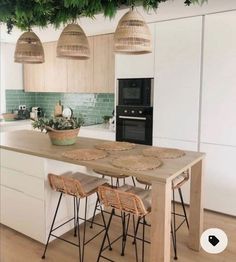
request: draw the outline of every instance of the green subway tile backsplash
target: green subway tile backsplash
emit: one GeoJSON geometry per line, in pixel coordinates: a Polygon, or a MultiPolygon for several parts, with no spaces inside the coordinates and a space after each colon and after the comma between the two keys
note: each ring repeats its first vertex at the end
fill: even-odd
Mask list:
{"type": "Polygon", "coordinates": [[[64,93],[35,93],[25,92],[22,90],[6,90],[6,108],[7,112],[11,112],[13,109],[17,109],[20,104],[26,105],[29,109],[33,106],[37,106],[41,107],[44,111],[45,115],[48,117],[52,115],[54,111],[54,107],[57,102],[61,100],[63,106],[72,108],[75,115],[81,114],[84,116],[86,125],[94,124],[98,123],[102,123],[104,115],[111,115],[114,108],[114,94],[102,94],[104,93],[96,94],[86,94],[64,93]]]}

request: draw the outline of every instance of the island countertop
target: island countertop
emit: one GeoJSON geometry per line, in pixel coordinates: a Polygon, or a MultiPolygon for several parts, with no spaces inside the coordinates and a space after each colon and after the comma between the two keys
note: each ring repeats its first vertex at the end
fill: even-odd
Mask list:
{"type": "Polygon", "coordinates": [[[119,173],[145,179],[150,181],[164,181],[171,180],[193,165],[197,162],[204,158],[204,154],[199,152],[185,151],[185,156],[175,159],[169,159],[163,160],[163,165],[156,169],[144,171],[134,171],[122,169],[114,167],[111,163],[114,158],[127,155],[138,155],[142,154],[142,150],[151,146],[137,145],[133,149],[124,151],[109,151],[108,156],[102,159],[87,161],[83,161],[73,160],[63,156],[64,152],[77,149],[88,148],[95,148],[96,145],[100,143],[104,143],[104,140],[95,139],[83,137],[78,137],[76,144],[69,146],[56,146],[51,144],[49,137],[45,134],[28,130],[21,130],[19,131],[9,132],[1,134],[0,146],[1,148],[44,158],[56,160],[75,164],[85,166],[89,168],[119,173]]]}

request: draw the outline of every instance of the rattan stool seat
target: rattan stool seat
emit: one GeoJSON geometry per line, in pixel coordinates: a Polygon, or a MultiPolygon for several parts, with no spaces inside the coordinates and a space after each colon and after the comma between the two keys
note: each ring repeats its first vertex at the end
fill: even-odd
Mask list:
{"type": "Polygon", "coordinates": [[[128,193],[134,194],[138,197],[140,198],[144,205],[145,209],[149,212],[151,211],[151,190],[145,190],[141,188],[134,186],[136,187],[129,185],[125,184],[119,188],[120,191],[128,193]]]}
{"type": "Polygon", "coordinates": [[[118,173],[108,171],[100,170],[97,169],[92,171],[96,172],[95,173],[105,176],[116,178],[120,179],[130,177],[127,175],[125,175],[121,173],[118,174],[118,173]]]}
{"type": "Polygon", "coordinates": [[[61,175],[49,174],[48,177],[51,186],[53,190],[66,194],[81,197],[85,197],[90,195],[97,191],[97,188],[101,185],[105,184],[108,181],[105,179],[92,176],[77,172],[75,173],[69,172],[61,175]]]}
{"type": "MultiPolygon", "coordinates": [[[[172,189],[176,189],[180,187],[189,179],[189,175],[188,172],[185,172],[181,174],[180,175],[173,179],[172,184],[172,189]]],[[[151,183],[150,182],[143,179],[137,178],[136,179],[137,181],[142,184],[149,186],[151,186],[151,183]]]]}

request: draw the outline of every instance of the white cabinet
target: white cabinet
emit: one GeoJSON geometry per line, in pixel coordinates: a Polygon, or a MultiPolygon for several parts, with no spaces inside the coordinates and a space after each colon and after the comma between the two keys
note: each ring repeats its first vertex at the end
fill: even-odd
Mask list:
{"type": "Polygon", "coordinates": [[[161,22],[156,25],[155,71],[154,92],[154,137],[169,138],[188,141],[192,142],[196,142],[198,137],[198,125],[199,103],[201,52],[201,43],[202,21],[201,17],[190,18],[161,22]]]}
{"type": "Polygon", "coordinates": [[[236,11],[227,12],[219,14],[207,15],[205,19],[205,34],[204,51],[203,82],[202,105],[201,142],[204,142],[236,146],[236,119],[235,115],[236,109],[236,25],[236,11]]]}
{"type": "Polygon", "coordinates": [[[1,154],[1,168],[3,167],[24,173],[24,174],[44,179],[45,174],[44,167],[44,159],[39,157],[35,157],[35,156],[18,153],[8,150],[2,150],[2,148],[0,152],[1,154]]]}
{"type": "Polygon", "coordinates": [[[155,24],[148,24],[149,27],[152,35],[153,51],[152,53],[143,55],[125,55],[117,54],[115,58],[115,64],[116,78],[135,78],[150,77],[154,77],[154,56],[155,34],[155,24]]]}
{"type": "MultiPolygon", "coordinates": [[[[3,149],[1,150],[0,191],[0,223],[1,223],[38,241],[45,244],[47,239],[53,217],[59,196],[59,193],[52,190],[48,181],[48,173],[61,174],[70,171],[77,172],[92,173],[92,171],[80,166],[62,162],[47,159],[3,149]]],[[[69,196],[63,196],[55,225],[57,226],[70,219],[73,217],[73,198],[69,196]]],[[[56,233],[58,236],[63,234],[73,228],[74,224],[72,220],[71,222],[57,230],[56,233]]],[[[92,216],[96,199],[93,195],[88,202],[88,217],[92,216]]],[[[83,210],[84,200],[81,200],[82,209],[81,215],[83,215],[83,210]]]]}
{"type": "Polygon", "coordinates": [[[1,198],[1,213],[0,211],[1,219],[1,223],[22,233],[32,238],[41,242],[45,241],[46,236],[44,228],[45,228],[44,211],[44,201],[34,198],[20,191],[0,185],[1,191],[0,200],[1,198]]]}
{"type": "Polygon", "coordinates": [[[201,144],[200,150],[206,153],[205,167],[204,174],[204,191],[203,189],[204,197],[204,207],[208,209],[236,216],[236,207],[235,203],[236,195],[236,181],[235,170],[236,148],[234,147],[205,144],[201,144]]]}

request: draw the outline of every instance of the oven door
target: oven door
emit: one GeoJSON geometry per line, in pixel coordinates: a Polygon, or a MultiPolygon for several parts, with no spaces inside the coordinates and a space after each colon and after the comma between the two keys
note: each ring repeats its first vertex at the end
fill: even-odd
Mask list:
{"type": "Polygon", "coordinates": [[[119,115],[121,116],[117,116],[116,141],[123,141],[141,144],[152,145],[152,116],[135,117],[131,116],[123,116],[119,115]]]}
{"type": "Polygon", "coordinates": [[[128,106],[132,105],[141,106],[150,106],[151,88],[151,79],[119,79],[119,84],[118,95],[119,93],[118,100],[118,104],[128,106]]]}

